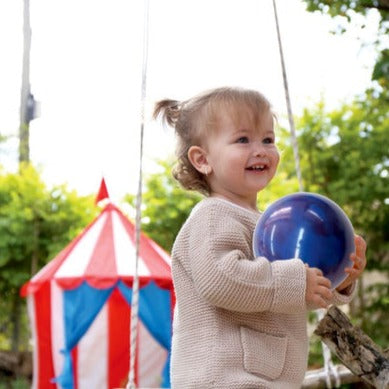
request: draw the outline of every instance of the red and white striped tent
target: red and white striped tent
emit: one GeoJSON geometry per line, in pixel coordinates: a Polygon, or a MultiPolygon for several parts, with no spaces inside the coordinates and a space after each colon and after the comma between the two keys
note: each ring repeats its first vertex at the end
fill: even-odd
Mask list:
{"type": "MultiPolygon", "coordinates": [[[[117,207],[109,203],[92,223],[50,262],[22,287],[21,294],[28,297],[28,310],[33,336],[33,389],[107,389],[123,387],[128,376],[129,364],[131,296],[135,267],[135,227],[117,207]]],[[[171,322],[174,299],[169,255],[151,239],[141,234],[138,272],[140,285],[139,304],[139,327],[138,332],[135,379],[138,387],[169,387],[169,361],[171,337],[171,322]]]]}

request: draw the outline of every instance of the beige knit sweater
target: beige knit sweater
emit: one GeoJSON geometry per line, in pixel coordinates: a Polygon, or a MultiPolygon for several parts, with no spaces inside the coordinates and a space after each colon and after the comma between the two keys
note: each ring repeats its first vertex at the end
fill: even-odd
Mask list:
{"type": "MultiPolygon", "coordinates": [[[[177,236],[172,253],[172,269],[177,301],[174,317],[171,369],[172,389],[198,389],[215,388],[219,389],[268,388],[300,388],[306,368],[308,344],[306,326],[307,322],[305,296],[306,275],[304,263],[298,259],[270,262],[264,258],[254,258],[252,248],[252,234],[259,216],[257,212],[247,210],[227,201],[215,198],[207,198],[197,205],[177,236]]],[[[347,302],[352,298],[335,292],[334,303],[338,304],[347,302]]]]}

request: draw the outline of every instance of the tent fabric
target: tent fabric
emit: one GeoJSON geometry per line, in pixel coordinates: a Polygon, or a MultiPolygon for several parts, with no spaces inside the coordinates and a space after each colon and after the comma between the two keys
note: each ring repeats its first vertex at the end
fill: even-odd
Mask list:
{"type": "MultiPolygon", "coordinates": [[[[135,270],[135,227],[114,204],[108,204],[91,224],[28,282],[21,288],[21,294],[28,297],[28,306],[34,344],[33,356],[34,360],[33,389],[52,389],[115,388],[124,387],[129,367],[129,350],[132,286],[135,270]]],[[[171,326],[174,297],[170,268],[170,256],[148,237],[142,234],[140,239],[139,274],[140,287],[139,296],[139,326],[135,364],[136,368],[135,378],[140,387],[170,387],[169,367],[171,340],[171,326]]]]}
{"type": "MultiPolygon", "coordinates": [[[[135,261],[131,261],[135,256],[135,227],[116,206],[110,203],[104,209],[96,219],[54,259],[37,273],[33,278],[22,287],[21,294],[25,296],[36,291],[45,281],[54,280],[64,289],[72,289],[80,286],[83,281],[98,289],[111,287],[120,279],[131,287],[135,271],[135,261]]],[[[140,254],[138,268],[139,281],[141,287],[152,279],[161,287],[167,289],[172,289],[172,284],[169,255],[153,241],[145,235],[141,234],[139,250],[140,254]]]]}
{"type": "Polygon", "coordinates": [[[107,187],[105,181],[104,177],[101,182],[99,190],[97,195],[95,199],[95,204],[97,204],[101,201],[107,199],[109,199],[109,195],[107,187]]]}
{"type": "MultiPolygon", "coordinates": [[[[139,317],[149,331],[160,345],[169,351],[169,358],[167,358],[166,364],[162,373],[162,378],[161,387],[166,388],[170,387],[170,379],[169,375],[170,369],[171,330],[171,297],[169,291],[161,289],[153,282],[152,282],[139,291],[139,317]]],[[[129,305],[131,305],[131,300],[127,298],[130,294],[130,289],[123,284],[121,284],[119,288],[129,305]]]]}
{"type": "Polygon", "coordinates": [[[51,326],[46,325],[51,322],[51,305],[47,302],[51,300],[51,289],[50,284],[46,284],[36,293],[28,298],[28,311],[30,319],[32,336],[34,342],[33,353],[33,377],[32,388],[56,389],[56,385],[51,383],[51,379],[55,376],[54,365],[52,358],[50,357],[52,346],[51,326]],[[39,342],[35,341],[39,336],[39,342]]]}
{"type": "Polygon", "coordinates": [[[106,301],[112,292],[112,287],[104,290],[94,289],[85,282],[75,290],[64,290],[64,304],[65,344],[65,348],[61,351],[64,355],[65,360],[63,370],[60,376],[54,379],[55,382],[58,382],[63,389],[70,389],[74,388],[72,361],[71,352],[90,326],[106,301]]]}

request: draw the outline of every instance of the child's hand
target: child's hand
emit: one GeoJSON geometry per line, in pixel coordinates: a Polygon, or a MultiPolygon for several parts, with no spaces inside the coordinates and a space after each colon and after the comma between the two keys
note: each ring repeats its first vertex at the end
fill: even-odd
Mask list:
{"type": "Polygon", "coordinates": [[[317,268],[310,268],[306,263],[306,292],[305,299],[308,305],[312,304],[316,307],[326,308],[329,304],[328,302],[332,297],[332,293],[330,289],[331,285],[330,280],[323,276],[323,274],[321,270],[317,268]]]}
{"type": "Polygon", "coordinates": [[[353,267],[345,268],[345,272],[349,275],[336,289],[339,293],[340,292],[349,286],[356,281],[366,267],[366,243],[361,236],[355,235],[355,245],[356,249],[354,253],[350,255],[350,258],[353,263],[353,267]]]}

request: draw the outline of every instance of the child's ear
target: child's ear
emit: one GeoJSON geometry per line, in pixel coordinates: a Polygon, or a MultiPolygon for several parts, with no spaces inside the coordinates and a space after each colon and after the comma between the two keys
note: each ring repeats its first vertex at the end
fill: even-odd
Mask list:
{"type": "Polygon", "coordinates": [[[197,170],[201,173],[207,175],[210,173],[211,169],[210,165],[208,163],[206,153],[204,149],[203,149],[199,146],[191,146],[188,151],[188,157],[191,163],[194,167],[197,170]]]}

